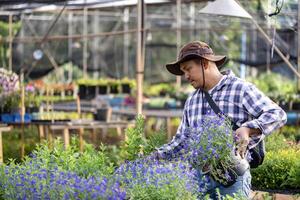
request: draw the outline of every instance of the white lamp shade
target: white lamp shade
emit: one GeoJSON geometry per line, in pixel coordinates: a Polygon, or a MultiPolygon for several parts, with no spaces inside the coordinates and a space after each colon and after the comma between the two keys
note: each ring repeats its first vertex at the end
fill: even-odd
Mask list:
{"type": "Polygon", "coordinates": [[[252,19],[252,16],[243,8],[234,0],[216,0],[212,2],[208,2],[207,6],[200,10],[199,13],[209,14],[227,16],[238,17],[243,18],[247,18],[252,19]]]}

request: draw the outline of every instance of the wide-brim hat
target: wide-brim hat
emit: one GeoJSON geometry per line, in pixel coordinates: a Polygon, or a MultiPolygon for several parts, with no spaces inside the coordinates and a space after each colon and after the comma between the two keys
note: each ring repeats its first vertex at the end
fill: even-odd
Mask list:
{"type": "Polygon", "coordinates": [[[184,72],[180,70],[180,63],[197,58],[202,58],[215,62],[218,68],[220,68],[224,63],[226,59],[226,56],[222,55],[215,55],[212,49],[206,43],[199,41],[195,41],[187,44],[182,47],[179,53],[177,60],[174,62],[166,64],[166,67],[169,72],[175,75],[182,75],[185,73],[184,72]]]}

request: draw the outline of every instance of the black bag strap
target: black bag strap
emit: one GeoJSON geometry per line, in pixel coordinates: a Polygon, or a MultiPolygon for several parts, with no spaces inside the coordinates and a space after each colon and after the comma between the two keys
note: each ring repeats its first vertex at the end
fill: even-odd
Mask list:
{"type": "MultiPolygon", "coordinates": [[[[208,102],[210,106],[217,115],[223,115],[225,116],[212,98],[208,92],[203,90],[203,91],[205,95],[205,97],[208,102]]],[[[232,123],[233,130],[235,130],[239,128],[240,127],[235,124],[237,123],[234,123],[231,119],[231,125],[232,123]]]]}

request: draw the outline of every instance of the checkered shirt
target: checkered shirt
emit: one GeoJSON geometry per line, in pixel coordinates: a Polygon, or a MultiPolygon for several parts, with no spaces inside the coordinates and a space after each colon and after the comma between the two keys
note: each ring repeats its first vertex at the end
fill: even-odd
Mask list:
{"type": "MultiPolygon", "coordinates": [[[[229,71],[222,72],[224,76],[215,87],[214,87],[208,92],[225,116],[229,117],[236,125],[240,127],[257,128],[261,130],[262,136],[250,139],[250,145],[257,143],[261,137],[268,135],[276,129],[284,125],[287,119],[286,113],[276,104],[267,97],[252,84],[241,79],[235,76],[232,71],[228,70],[229,71]]],[[[182,119],[176,134],[170,142],[157,149],[159,155],[163,157],[168,153],[177,152],[182,148],[183,141],[187,139],[188,136],[184,135],[184,129],[190,127],[199,127],[199,124],[206,114],[215,113],[212,109],[205,98],[205,95],[201,89],[196,89],[187,99],[184,107],[182,119]]]]}

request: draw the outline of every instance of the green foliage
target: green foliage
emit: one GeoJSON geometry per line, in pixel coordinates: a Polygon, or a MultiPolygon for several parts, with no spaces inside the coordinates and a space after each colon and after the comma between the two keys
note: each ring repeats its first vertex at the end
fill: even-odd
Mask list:
{"type": "Polygon", "coordinates": [[[21,91],[17,91],[10,94],[10,95],[6,97],[2,105],[3,107],[4,112],[5,112],[9,113],[14,111],[15,110],[20,108],[21,99],[20,92],[21,91]]]}
{"type": "Polygon", "coordinates": [[[165,184],[161,187],[156,187],[153,185],[146,187],[142,185],[137,185],[133,188],[129,194],[131,197],[131,199],[138,200],[171,200],[169,199],[176,200],[196,200],[197,198],[196,196],[188,192],[183,189],[179,189],[180,185],[181,187],[182,185],[179,180],[174,180],[173,179],[172,184],[165,184]]]}
{"type": "Polygon", "coordinates": [[[287,144],[287,139],[283,136],[285,135],[278,133],[280,132],[276,132],[271,135],[266,137],[265,141],[266,143],[266,151],[269,152],[274,151],[274,152],[279,150],[288,148],[289,146],[288,142],[287,144]]]}
{"type": "Polygon", "coordinates": [[[300,128],[296,126],[285,126],[280,130],[280,134],[281,134],[288,140],[290,140],[294,142],[299,142],[300,140],[300,128]]]}
{"type": "Polygon", "coordinates": [[[155,84],[148,87],[146,87],[145,92],[146,95],[151,96],[157,96],[167,94],[173,96],[175,95],[176,91],[176,90],[175,86],[174,86],[170,84],[165,83],[161,83],[159,84],[155,84]]]}
{"type": "Polygon", "coordinates": [[[142,155],[144,150],[144,146],[146,145],[146,141],[144,137],[144,120],[141,115],[136,118],[136,122],[135,127],[130,128],[126,129],[126,131],[125,133],[127,138],[121,147],[121,157],[124,159],[128,160],[132,160],[136,159],[139,155],[142,155]]]}
{"type": "Polygon", "coordinates": [[[264,162],[264,164],[257,168],[251,170],[252,176],[252,183],[255,187],[263,189],[280,189],[295,188],[299,189],[300,185],[298,183],[297,185],[299,177],[293,177],[299,173],[297,166],[299,166],[298,162],[299,162],[300,153],[299,149],[293,148],[286,149],[281,149],[277,151],[273,151],[267,152],[264,162]]]}
{"type": "Polygon", "coordinates": [[[162,145],[167,141],[166,134],[164,130],[161,130],[157,133],[153,133],[147,137],[145,136],[145,132],[144,128],[145,124],[144,120],[142,116],[137,116],[136,121],[135,127],[130,128],[126,129],[126,141],[122,144],[120,148],[121,150],[120,154],[122,158],[122,159],[129,160],[133,160],[143,155],[148,155],[153,151],[154,151],[156,147],[160,147],[162,145]]]}
{"type": "MultiPolygon", "coordinates": [[[[8,61],[9,55],[8,51],[9,47],[9,43],[7,43],[1,42],[0,47],[0,59],[1,67],[9,66],[8,65],[8,61]]],[[[9,24],[5,22],[1,21],[0,22],[0,40],[5,37],[8,37],[9,35],[9,24]]],[[[14,36],[18,31],[21,27],[21,21],[14,23],[12,23],[12,35],[14,36]]]]}
{"type": "Polygon", "coordinates": [[[294,94],[296,90],[296,84],[292,81],[287,78],[286,78],[279,74],[273,73],[262,73],[257,77],[249,78],[248,80],[253,83],[263,92],[271,96],[294,94]]]}
{"type": "MultiPolygon", "coordinates": [[[[76,145],[77,141],[73,138],[71,144],[69,148],[65,149],[63,144],[60,140],[56,140],[52,149],[48,147],[47,143],[42,144],[37,146],[36,150],[31,153],[35,156],[34,160],[40,160],[40,166],[44,166],[46,168],[50,168],[56,166],[61,170],[66,171],[71,171],[81,176],[87,177],[92,176],[96,176],[109,175],[113,173],[114,169],[114,165],[107,156],[105,147],[102,144],[100,151],[96,151],[93,146],[89,144],[85,144],[84,152],[79,153],[78,145],[76,145]],[[41,158],[37,159],[36,158],[41,158]]],[[[31,157],[26,157],[23,165],[30,163],[31,157]]]]}
{"type": "Polygon", "coordinates": [[[294,166],[292,166],[288,174],[288,178],[286,182],[286,184],[290,185],[296,188],[300,188],[300,161],[299,156],[297,161],[296,159],[296,162],[294,166]]]}

